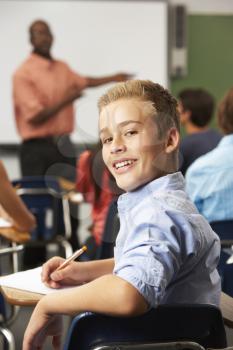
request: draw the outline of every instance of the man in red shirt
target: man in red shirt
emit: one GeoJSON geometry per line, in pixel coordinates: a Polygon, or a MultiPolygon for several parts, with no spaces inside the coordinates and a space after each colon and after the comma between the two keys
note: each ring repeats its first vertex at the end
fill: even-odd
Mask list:
{"type": "Polygon", "coordinates": [[[89,77],[85,77],[71,70],[67,64],[59,60],[54,59],[51,54],[51,48],[53,41],[53,37],[49,25],[40,19],[31,24],[29,31],[31,43],[33,47],[33,51],[29,57],[18,69],[14,74],[13,83],[13,93],[16,123],[18,131],[23,141],[20,152],[20,159],[21,171],[23,176],[32,175],[45,175],[54,164],[65,163],[71,166],[61,167],[62,173],[53,173],[52,175],[64,176],[72,180],[75,178],[75,153],[69,135],[74,129],[74,117],[73,102],[82,95],[82,91],[88,87],[94,87],[111,82],[125,81],[131,77],[127,74],[121,73],[98,78],[89,77]]]}

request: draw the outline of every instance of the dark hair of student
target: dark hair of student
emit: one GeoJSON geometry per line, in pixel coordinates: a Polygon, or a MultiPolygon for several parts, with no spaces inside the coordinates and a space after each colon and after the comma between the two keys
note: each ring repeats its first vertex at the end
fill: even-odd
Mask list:
{"type": "Polygon", "coordinates": [[[212,118],[214,110],[215,104],[214,97],[210,93],[203,89],[199,88],[195,89],[190,87],[189,89],[185,89],[181,91],[178,95],[179,100],[182,104],[184,111],[190,111],[191,113],[190,117],[190,121],[195,125],[199,127],[203,127],[207,126],[210,122],[212,118]]]}

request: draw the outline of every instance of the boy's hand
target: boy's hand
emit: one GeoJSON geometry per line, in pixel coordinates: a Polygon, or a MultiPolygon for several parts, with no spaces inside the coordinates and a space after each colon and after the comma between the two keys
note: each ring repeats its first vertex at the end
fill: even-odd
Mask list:
{"type": "Polygon", "coordinates": [[[74,262],[70,262],[69,265],[62,269],[58,271],[56,271],[59,266],[66,260],[60,257],[53,257],[45,263],[42,267],[42,269],[41,278],[44,283],[51,288],[59,288],[63,286],[73,286],[81,284],[84,282],[81,278],[81,273],[79,266],[81,263],[74,262]]]}
{"type": "Polygon", "coordinates": [[[31,317],[28,325],[24,335],[23,345],[22,350],[29,350],[42,349],[44,343],[47,337],[48,336],[52,336],[52,340],[53,348],[57,350],[61,349],[62,324],[62,316],[58,315],[50,315],[46,313],[43,301],[41,300],[37,305],[34,310],[31,317]]]}

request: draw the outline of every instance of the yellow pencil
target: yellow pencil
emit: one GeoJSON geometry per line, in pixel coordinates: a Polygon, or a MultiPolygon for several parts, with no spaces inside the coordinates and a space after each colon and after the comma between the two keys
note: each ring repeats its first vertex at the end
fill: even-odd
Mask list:
{"type": "Polygon", "coordinates": [[[72,261],[73,261],[82,254],[83,254],[83,252],[87,250],[87,247],[85,245],[80,249],[79,249],[76,251],[68,258],[56,269],[56,271],[60,270],[64,268],[72,261]]]}

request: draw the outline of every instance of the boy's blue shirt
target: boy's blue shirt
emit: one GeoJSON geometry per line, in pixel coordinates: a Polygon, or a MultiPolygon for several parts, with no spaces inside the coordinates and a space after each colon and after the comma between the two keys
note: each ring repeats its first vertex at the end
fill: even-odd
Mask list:
{"type": "Polygon", "coordinates": [[[118,200],[118,207],[120,219],[120,230],[118,235],[114,255],[115,261],[114,273],[132,284],[144,297],[152,308],[159,304],[170,303],[207,303],[219,305],[221,289],[219,276],[216,267],[219,259],[220,245],[218,237],[212,230],[207,222],[198,212],[196,208],[189,199],[184,189],[185,184],[182,173],[178,172],[161,177],[134,191],[121,195],[118,200]]]}

